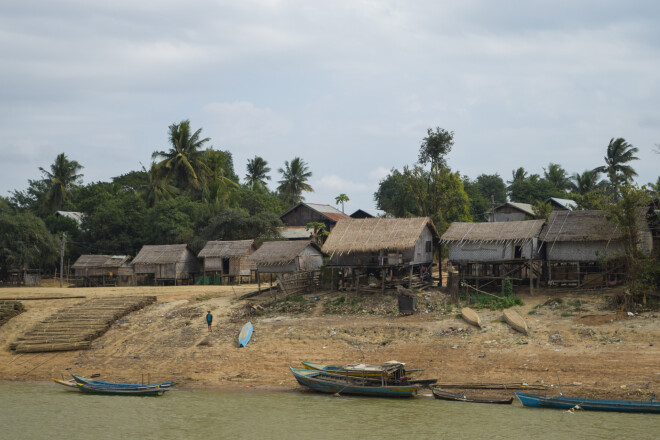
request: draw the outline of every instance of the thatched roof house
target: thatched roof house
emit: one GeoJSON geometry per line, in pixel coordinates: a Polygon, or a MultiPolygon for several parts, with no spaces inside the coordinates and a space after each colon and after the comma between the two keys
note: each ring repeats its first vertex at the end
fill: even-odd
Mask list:
{"type": "Polygon", "coordinates": [[[199,252],[198,257],[203,260],[204,272],[219,272],[223,275],[237,276],[244,275],[250,275],[250,271],[256,269],[256,265],[247,263],[247,257],[253,253],[257,248],[254,240],[238,240],[234,241],[208,241],[204,248],[199,252]]]}
{"type": "Polygon", "coordinates": [[[75,276],[78,277],[101,276],[106,275],[116,274],[121,266],[126,266],[130,258],[129,256],[119,255],[120,256],[104,255],[82,254],[71,267],[74,271],[75,276]]]}
{"type": "Polygon", "coordinates": [[[153,275],[154,281],[177,280],[188,279],[200,271],[200,265],[198,259],[186,244],[177,244],[173,245],[144,245],[133,261],[133,266],[136,275],[153,275]]]}
{"type": "Polygon", "coordinates": [[[545,220],[528,220],[524,221],[515,221],[476,223],[454,222],[442,236],[441,241],[449,246],[449,259],[452,263],[491,262],[500,262],[520,259],[527,260],[531,258],[536,258],[538,249],[538,239],[545,220]]]}
{"type": "Polygon", "coordinates": [[[319,247],[315,243],[307,241],[277,241],[273,242],[264,242],[260,248],[247,258],[248,264],[255,264],[259,273],[289,273],[304,270],[314,270],[320,268],[323,263],[323,253],[319,247]]]}
{"type": "MultiPolygon", "coordinates": [[[[550,216],[539,238],[545,243],[546,260],[550,261],[581,262],[593,262],[603,259],[621,257],[624,253],[624,232],[614,221],[610,219],[606,211],[594,210],[586,210],[582,211],[553,211],[550,216]]],[[[646,208],[640,208],[638,218],[639,249],[648,254],[652,251],[653,243],[652,235],[646,219],[646,208]]]]}
{"type": "Polygon", "coordinates": [[[419,218],[372,218],[339,220],[323,245],[323,251],[331,256],[331,265],[338,266],[383,266],[421,264],[431,262],[433,258],[433,240],[440,237],[431,219],[427,217],[419,218]]]}

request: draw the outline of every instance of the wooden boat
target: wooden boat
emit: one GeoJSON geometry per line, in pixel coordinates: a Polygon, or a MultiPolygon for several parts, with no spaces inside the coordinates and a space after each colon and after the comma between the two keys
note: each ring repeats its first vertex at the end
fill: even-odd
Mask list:
{"type": "Polygon", "coordinates": [[[597,411],[612,411],[623,412],[646,413],[660,413],[660,402],[656,402],[653,398],[648,401],[615,400],[597,399],[586,399],[582,398],[561,396],[555,397],[547,397],[535,394],[516,392],[516,396],[524,406],[533,407],[541,407],[565,409],[579,409],[597,411]]]}
{"type": "Polygon", "coordinates": [[[241,347],[245,347],[248,343],[252,335],[253,331],[253,326],[251,322],[247,322],[242,328],[239,335],[238,340],[238,346],[241,347]]]}
{"type": "MultiPolygon", "coordinates": [[[[89,379],[85,377],[73,374],[72,375],[76,384],[77,383],[98,386],[120,388],[152,387],[166,388],[174,386],[176,383],[171,381],[154,383],[146,384],[138,384],[120,383],[101,381],[89,379]]],[[[52,379],[56,381],[56,379],[52,379]]]]}
{"type": "Polygon", "coordinates": [[[526,323],[524,319],[515,311],[511,309],[507,309],[503,311],[504,319],[513,329],[526,335],[528,335],[528,328],[526,323]]]}
{"type": "Polygon", "coordinates": [[[168,389],[156,386],[126,387],[108,387],[96,385],[85,384],[77,383],[76,385],[79,390],[84,393],[89,394],[112,395],[121,395],[144,396],[161,396],[168,389]]]}
{"type": "Polygon", "coordinates": [[[350,364],[345,366],[321,364],[312,362],[302,361],[302,365],[307,369],[323,371],[336,374],[340,374],[359,377],[375,377],[380,378],[384,370],[388,376],[398,377],[402,377],[412,373],[423,371],[423,369],[411,369],[405,368],[405,364],[395,361],[389,361],[383,364],[378,365],[362,364],[350,364]]]}
{"type": "Polygon", "coordinates": [[[480,318],[477,312],[470,308],[466,307],[461,309],[461,315],[464,320],[468,323],[477,327],[482,328],[482,324],[481,323],[480,318]]]}
{"type": "Polygon", "coordinates": [[[67,387],[73,390],[77,390],[76,382],[73,378],[67,381],[54,378],[51,378],[54,382],[67,387]]]}
{"type": "Polygon", "coordinates": [[[436,388],[433,388],[432,391],[434,398],[442,400],[457,401],[478,403],[497,404],[511,404],[513,401],[513,397],[506,399],[488,399],[469,397],[464,394],[453,393],[436,388]]]}
{"type": "Polygon", "coordinates": [[[335,394],[347,394],[382,397],[410,397],[414,396],[419,392],[419,385],[386,385],[380,384],[371,379],[334,374],[317,370],[301,369],[290,367],[293,374],[299,384],[310,389],[321,392],[335,394]]]}

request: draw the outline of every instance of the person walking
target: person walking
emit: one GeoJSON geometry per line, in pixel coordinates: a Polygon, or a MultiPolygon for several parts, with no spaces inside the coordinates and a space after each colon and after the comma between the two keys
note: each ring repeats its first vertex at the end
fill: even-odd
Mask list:
{"type": "Polygon", "coordinates": [[[212,324],[213,316],[210,311],[207,311],[206,320],[208,327],[208,331],[211,332],[211,328],[212,324]]]}

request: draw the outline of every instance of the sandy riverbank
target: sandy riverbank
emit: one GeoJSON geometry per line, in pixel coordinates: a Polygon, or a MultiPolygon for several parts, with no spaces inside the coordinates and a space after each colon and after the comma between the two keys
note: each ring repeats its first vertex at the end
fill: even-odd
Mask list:
{"type": "MultiPolygon", "coordinates": [[[[233,286],[204,286],[101,288],[0,288],[0,298],[23,297],[156,295],[158,302],[119,321],[104,335],[94,341],[90,350],[18,355],[8,350],[8,345],[37,322],[64,307],[78,303],[81,299],[22,301],[27,310],[0,328],[0,379],[22,381],[47,380],[74,372],[86,375],[99,373],[107,380],[130,381],[145,379],[180,381],[182,387],[284,389],[296,389],[297,385],[287,367],[306,360],[328,363],[379,362],[395,359],[425,370],[419,378],[438,378],[442,382],[519,382],[553,384],[560,382],[573,393],[645,400],[660,389],[660,314],[651,312],[632,316],[603,310],[603,294],[562,294],[547,291],[523,297],[525,305],[515,308],[529,321],[530,337],[516,333],[501,321],[501,311],[480,310],[484,330],[473,328],[458,318],[456,307],[447,307],[443,293],[428,293],[420,303],[420,313],[410,316],[398,316],[379,307],[365,307],[356,314],[326,314],[324,302],[335,302],[340,293],[319,294],[298,313],[268,311],[260,316],[244,316],[246,301],[237,298],[257,286],[233,286]],[[237,349],[236,338],[241,326],[248,319],[254,323],[255,333],[249,347],[237,349]],[[207,309],[215,316],[213,330],[209,335],[204,318],[207,309]],[[547,302],[549,296],[562,298],[560,302],[547,302]]],[[[371,297],[370,304],[378,304],[379,299],[371,297]]],[[[260,301],[267,304],[269,296],[260,301]]]]}

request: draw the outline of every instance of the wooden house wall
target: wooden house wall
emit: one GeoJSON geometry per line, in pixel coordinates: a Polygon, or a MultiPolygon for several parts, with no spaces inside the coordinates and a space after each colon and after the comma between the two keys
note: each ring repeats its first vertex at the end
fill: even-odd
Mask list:
{"type": "Polygon", "coordinates": [[[428,262],[433,260],[433,252],[432,241],[433,237],[431,232],[429,228],[425,227],[422,231],[414,246],[414,252],[412,262],[415,263],[428,262]],[[430,243],[430,251],[426,250],[427,243],[430,243]]]}
{"type": "Polygon", "coordinates": [[[567,242],[545,242],[546,252],[546,257],[548,261],[581,262],[597,261],[603,258],[616,258],[624,255],[624,246],[623,241],[617,241],[567,242]]]}
{"type": "Polygon", "coordinates": [[[517,221],[521,221],[529,219],[526,214],[522,212],[511,207],[504,207],[496,211],[494,216],[496,222],[517,221]]]}
{"type": "Polygon", "coordinates": [[[134,264],[133,269],[134,267],[134,273],[137,274],[154,274],[156,273],[156,269],[155,265],[151,264],[134,264]]]}
{"type": "Polygon", "coordinates": [[[203,262],[204,260],[204,270],[208,272],[215,272],[213,271],[221,272],[222,268],[223,258],[217,257],[204,257],[203,262]]]}
{"type": "Polygon", "coordinates": [[[286,265],[278,265],[258,264],[257,267],[258,271],[262,273],[287,273],[296,272],[298,269],[298,265],[297,260],[286,265]]]}
{"type": "Polygon", "coordinates": [[[653,237],[652,232],[647,223],[646,223],[639,232],[639,240],[638,247],[643,253],[647,255],[651,255],[653,251],[653,237]]]}
{"type": "Polygon", "coordinates": [[[304,205],[301,205],[292,211],[283,215],[280,218],[283,224],[287,226],[305,226],[311,222],[323,222],[329,231],[336,222],[332,221],[320,213],[304,205]]]}
{"type": "Polygon", "coordinates": [[[511,260],[515,259],[515,246],[521,246],[521,254],[520,259],[528,260],[534,251],[534,258],[538,258],[536,251],[536,239],[523,244],[516,244],[512,242],[498,243],[480,243],[468,242],[458,246],[458,243],[449,243],[449,260],[453,262],[494,262],[511,260]]]}

